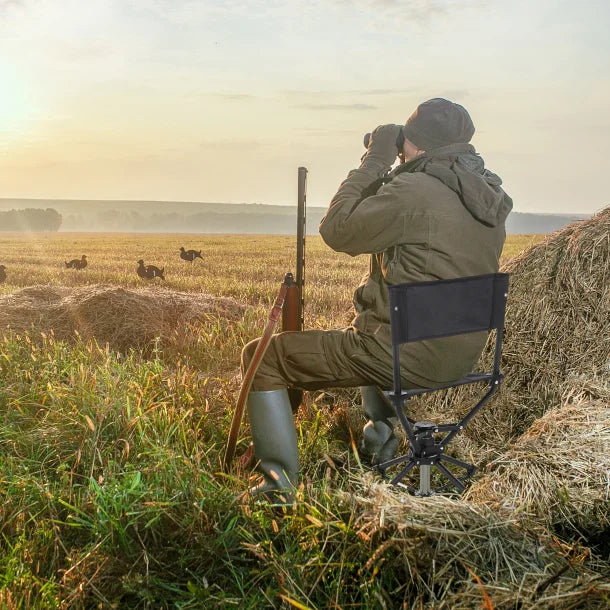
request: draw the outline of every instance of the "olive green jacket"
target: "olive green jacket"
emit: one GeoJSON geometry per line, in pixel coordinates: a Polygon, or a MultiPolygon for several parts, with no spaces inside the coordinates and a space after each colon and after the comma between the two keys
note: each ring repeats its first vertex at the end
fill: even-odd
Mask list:
{"type": "MultiPolygon", "coordinates": [[[[370,253],[370,269],[353,296],[356,315],[353,324],[370,354],[386,360],[391,353],[388,286],[400,283],[454,278],[497,272],[505,237],[504,221],[512,206],[512,201],[500,187],[501,179],[484,168],[483,160],[468,143],[439,148],[393,170],[392,180],[380,187],[376,194],[366,196],[365,188],[389,170],[379,159],[366,156],[359,169],[351,171],[332,200],[319,229],[324,240],[332,249],[354,255],[370,253]]],[[[406,344],[401,347],[401,363],[404,377],[417,386],[437,385],[460,378],[473,370],[485,343],[485,332],[406,344]]]]}

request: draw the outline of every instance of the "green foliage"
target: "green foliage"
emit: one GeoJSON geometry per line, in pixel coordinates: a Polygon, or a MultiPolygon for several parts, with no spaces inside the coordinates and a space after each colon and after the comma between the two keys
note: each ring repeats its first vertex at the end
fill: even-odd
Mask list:
{"type": "MultiPolygon", "coordinates": [[[[202,379],[184,364],[142,359],[135,353],[123,355],[77,340],[72,346],[48,336],[7,336],[0,344],[0,537],[1,572],[0,589],[10,602],[29,592],[26,607],[58,607],[62,602],[77,607],[96,602],[123,607],[223,607],[239,603],[253,608],[277,605],[282,598],[311,608],[358,600],[367,605],[380,585],[374,580],[361,583],[358,535],[350,525],[351,513],[339,508],[328,490],[330,479],[324,476],[310,489],[314,502],[303,500],[295,511],[280,515],[269,506],[239,507],[234,498],[247,484],[239,477],[221,475],[218,465],[224,444],[233,389],[219,380],[202,379]]],[[[300,425],[306,479],[325,471],[323,458],[332,443],[327,418],[314,406],[300,425]]],[[[384,576],[397,585],[396,575],[384,576]]],[[[238,331],[233,340],[242,340],[238,331]]]]}
{"type": "MultiPolygon", "coordinates": [[[[172,556],[170,564],[188,562],[188,549],[197,554],[206,546],[193,545],[202,535],[207,536],[226,520],[221,514],[211,527],[208,522],[211,515],[233,500],[226,488],[211,475],[216,469],[210,461],[210,453],[217,452],[222,439],[210,416],[207,383],[180,367],[168,370],[160,360],[144,361],[132,354],[123,356],[81,342],[71,347],[46,336],[35,342],[28,335],[6,338],[0,345],[0,403],[4,416],[0,429],[1,471],[0,488],[3,553],[15,547],[15,537],[22,538],[32,525],[47,524],[58,535],[60,565],[75,553],[119,554],[118,563],[148,561],[148,544],[158,547],[160,556],[154,558],[163,566],[166,554],[172,556]],[[194,536],[189,529],[196,524],[203,526],[194,536]]],[[[53,582],[57,564],[37,577],[53,582]]],[[[214,534],[208,544],[218,544],[214,534]]]]}

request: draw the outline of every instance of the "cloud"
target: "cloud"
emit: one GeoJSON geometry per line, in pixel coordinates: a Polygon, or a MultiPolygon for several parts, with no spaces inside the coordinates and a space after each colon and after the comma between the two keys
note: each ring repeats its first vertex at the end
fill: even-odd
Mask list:
{"type": "MultiPolygon", "coordinates": [[[[420,96],[429,93],[429,87],[421,85],[414,85],[407,88],[393,89],[395,88],[380,89],[359,89],[349,88],[338,90],[334,89],[318,90],[299,90],[295,89],[279,91],[277,94],[291,99],[307,97],[314,98],[325,99],[331,96],[347,96],[351,98],[355,96],[364,96],[373,97],[378,96],[386,98],[389,97],[420,96]]],[[[463,91],[458,91],[461,96],[463,91]]]]}
{"type": "Polygon", "coordinates": [[[404,94],[404,89],[369,89],[367,90],[357,90],[345,92],[352,94],[369,96],[382,95],[400,95],[404,94]]]}
{"type": "Polygon", "coordinates": [[[359,111],[364,110],[374,110],[378,108],[372,105],[366,104],[354,103],[356,104],[302,104],[297,107],[306,109],[315,110],[343,110],[355,110],[359,111]]]}
{"type": "Polygon", "coordinates": [[[351,135],[358,132],[354,129],[342,129],[322,127],[295,127],[293,130],[298,133],[301,133],[305,135],[315,135],[315,136],[332,134],[330,135],[351,135]]]}
{"type": "Polygon", "coordinates": [[[261,148],[261,142],[253,140],[243,140],[235,139],[231,140],[227,139],[221,140],[201,140],[199,148],[200,151],[231,151],[235,153],[242,152],[246,150],[253,150],[261,148]]]}
{"type": "Polygon", "coordinates": [[[11,26],[14,20],[20,16],[27,14],[28,4],[27,0],[0,0],[0,36],[14,36],[14,31],[11,26]],[[6,35],[1,30],[6,27],[6,35]]]}
{"type": "Polygon", "coordinates": [[[246,93],[211,93],[212,96],[227,100],[238,101],[244,101],[249,100],[258,99],[258,96],[252,94],[246,93]]]}
{"type": "Polygon", "coordinates": [[[426,21],[461,10],[465,8],[484,5],[483,0],[411,0],[407,3],[397,0],[295,0],[288,4],[281,0],[238,0],[228,3],[218,0],[210,0],[203,2],[196,0],[128,0],[129,6],[134,10],[151,14],[169,22],[180,24],[200,24],[214,18],[219,18],[228,16],[253,18],[257,16],[265,19],[271,17],[293,19],[296,13],[300,19],[327,15],[329,10],[336,10],[353,16],[362,15],[366,20],[383,21],[389,17],[403,21],[426,21]]]}
{"type": "Polygon", "coordinates": [[[484,0],[411,0],[407,3],[399,0],[366,0],[362,2],[371,13],[377,14],[381,17],[386,17],[391,16],[406,21],[422,21],[427,22],[436,18],[450,15],[468,8],[484,7],[486,3],[484,0]]]}
{"type": "Polygon", "coordinates": [[[350,95],[383,95],[404,94],[404,89],[348,89],[339,91],[327,89],[325,90],[319,90],[291,89],[289,90],[284,90],[279,92],[279,94],[289,97],[318,96],[324,96],[341,94],[350,95]]]}
{"type": "Polygon", "coordinates": [[[25,0],[0,0],[0,11],[2,10],[26,5],[25,4],[25,0]]]}

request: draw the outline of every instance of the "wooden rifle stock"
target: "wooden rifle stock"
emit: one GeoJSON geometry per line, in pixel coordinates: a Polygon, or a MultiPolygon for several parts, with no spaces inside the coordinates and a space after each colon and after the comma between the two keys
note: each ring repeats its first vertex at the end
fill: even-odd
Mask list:
{"type": "Polygon", "coordinates": [[[302,330],[299,318],[299,313],[300,291],[292,273],[287,273],[285,277],[285,281],[287,285],[287,290],[282,313],[282,331],[298,331],[302,330]]]}

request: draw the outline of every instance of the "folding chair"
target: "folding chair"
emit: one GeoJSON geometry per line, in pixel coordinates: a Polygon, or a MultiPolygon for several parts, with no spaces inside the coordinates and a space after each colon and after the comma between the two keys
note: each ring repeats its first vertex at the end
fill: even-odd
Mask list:
{"type": "Polygon", "coordinates": [[[391,479],[391,484],[401,486],[418,495],[426,496],[455,487],[460,493],[464,490],[466,480],[475,472],[476,467],[446,454],[448,445],[495,393],[503,377],[500,368],[506,302],[508,295],[508,274],[498,273],[449,280],[409,283],[390,286],[390,311],[393,357],[393,390],[383,392],[392,403],[409,443],[409,453],[376,465],[384,478],[388,469],[403,464],[403,469],[391,479]],[[492,329],[496,330],[493,372],[473,372],[456,381],[432,388],[420,388],[405,390],[401,389],[400,346],[406,343],[492,329]],[[414,421],[404,413],[409,398],[445,389],[475,383],[485,383],[489,386],[484,397],[456,424],[436,424],[430,421],[414,421]],[[450,483],[432,491],[430,477],[432,467],[436,467],[450,483]],[[419,490],[401,482],[405,476],[416,467],[420,468],[419,490]],[[449,465],[466,471],[462,477],[457,476],[448,469],[449,465]]]}

